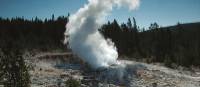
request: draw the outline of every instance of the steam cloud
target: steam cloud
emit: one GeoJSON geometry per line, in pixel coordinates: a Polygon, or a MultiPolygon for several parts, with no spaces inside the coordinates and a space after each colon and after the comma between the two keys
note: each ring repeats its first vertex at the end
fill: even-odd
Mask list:
{"type": "Polygon", "coordinates": [[[89,4],[84,5],[84,7],[79,9],[77,12],[69,17],[69,22],[66,26],[65,37],[65,41],[63,42],[67,43],[74,53],[75,53],[81,58],[89,64],[91,65],[91,67],[95,69],[101,67],[106,67],[112,64],[116,64],[117,62],[118,55],[117,50],[114,44],[111,40],[107,40],[100,34],[98,30],[101,26],[103,23],[103,21],[108,14],[108,13],[112,11],[113,7],[119,6],[118,7],[124,6],[128,6],[130,10],[134,10],[135,8],[139,6],[139,0],[88,0],[89,4]]]}

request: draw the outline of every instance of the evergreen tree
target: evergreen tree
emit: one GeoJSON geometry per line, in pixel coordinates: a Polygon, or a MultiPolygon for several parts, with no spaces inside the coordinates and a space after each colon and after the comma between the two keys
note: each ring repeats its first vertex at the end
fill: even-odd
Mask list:
{"type": "Polygon", "coordinates": [[[30,87],[30,78],[27,66],[26,65],[22,56],[22,54],[19,49],[17,45],[11,44],[13,43],[8,42],[8,45],[3,48],[2,51],[0,58],[1,59],[0,64],[0,78],[1,78],[0,80],[4,86],[5,87],[30,87]]]}

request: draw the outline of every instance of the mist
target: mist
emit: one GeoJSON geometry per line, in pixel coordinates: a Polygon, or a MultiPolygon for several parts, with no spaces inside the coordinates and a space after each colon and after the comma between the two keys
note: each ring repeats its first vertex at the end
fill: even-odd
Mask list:
{"type": "Polygon", "coordinates": [[[105,19],[112,10],[113,8],[118,7],[126,6],[130,9],[128,10],[133,10],[139,6],[139,0],[88,0],[88,4],[85,4],[84,7],[79,9],[76,13],[71,15],[69,18],[69,23],[67,23],[66,28],[65,35],[65,39],[64,43],[68,43],[69,48],[72,49],[73,53],[74,53],[81,58],[86,62],[93,68],[96,69],[100,67],[108,67],[108,66],[113,64],[117,64],[118,53],[114,43],[110,39],[106,39],[102,36],[98,30],[105,21],[105,19]]]}

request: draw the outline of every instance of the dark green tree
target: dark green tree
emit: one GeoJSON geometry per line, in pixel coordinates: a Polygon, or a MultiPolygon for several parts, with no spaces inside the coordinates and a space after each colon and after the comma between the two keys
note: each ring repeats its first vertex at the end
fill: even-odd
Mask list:
{"type": "Polygon", "coordinates": [[[30,78],[27,66],[26,65],[22,56],[22,54],[19,49],[17,45],[13,45],[12,43],[8,42],[8,45],[3,48],[2,51],[1,55],[2,55],[0,59],[1,59],[0,64],[0,70],[1,68],[0,74],[0,78],[1,78],[0,80],[2,85],[3,83],[4,87],[30,87],[30,78]]]}

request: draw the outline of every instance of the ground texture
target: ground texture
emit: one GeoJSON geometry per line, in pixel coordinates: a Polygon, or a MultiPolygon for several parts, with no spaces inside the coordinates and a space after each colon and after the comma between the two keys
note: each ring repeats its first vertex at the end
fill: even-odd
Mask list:
{"type": "Polygon", "coordinates": [[[75,79],[81,82],[81,86],[84,87],[200,87],[200,70],[196,69],[190,69],[187,70],[182,67],[178,67],[177,69],[171,69],[161,65],[162,64],[149,64],[131,61],[125,60],[118,60],[127,66],[126,67],[126,68],[121,69],[120,70],[118,66],[112,66],[106,69],[100,69],[99,71],[95,71],[91,70],[78,58],[74,56],[70,53],[41,53],[33,56],[27,57],[26,56],[27,64],[33,68],[30,69],[31,79],[31,86],[34,87],[65,87],[65,82],[69,79],[75,79]]]}

